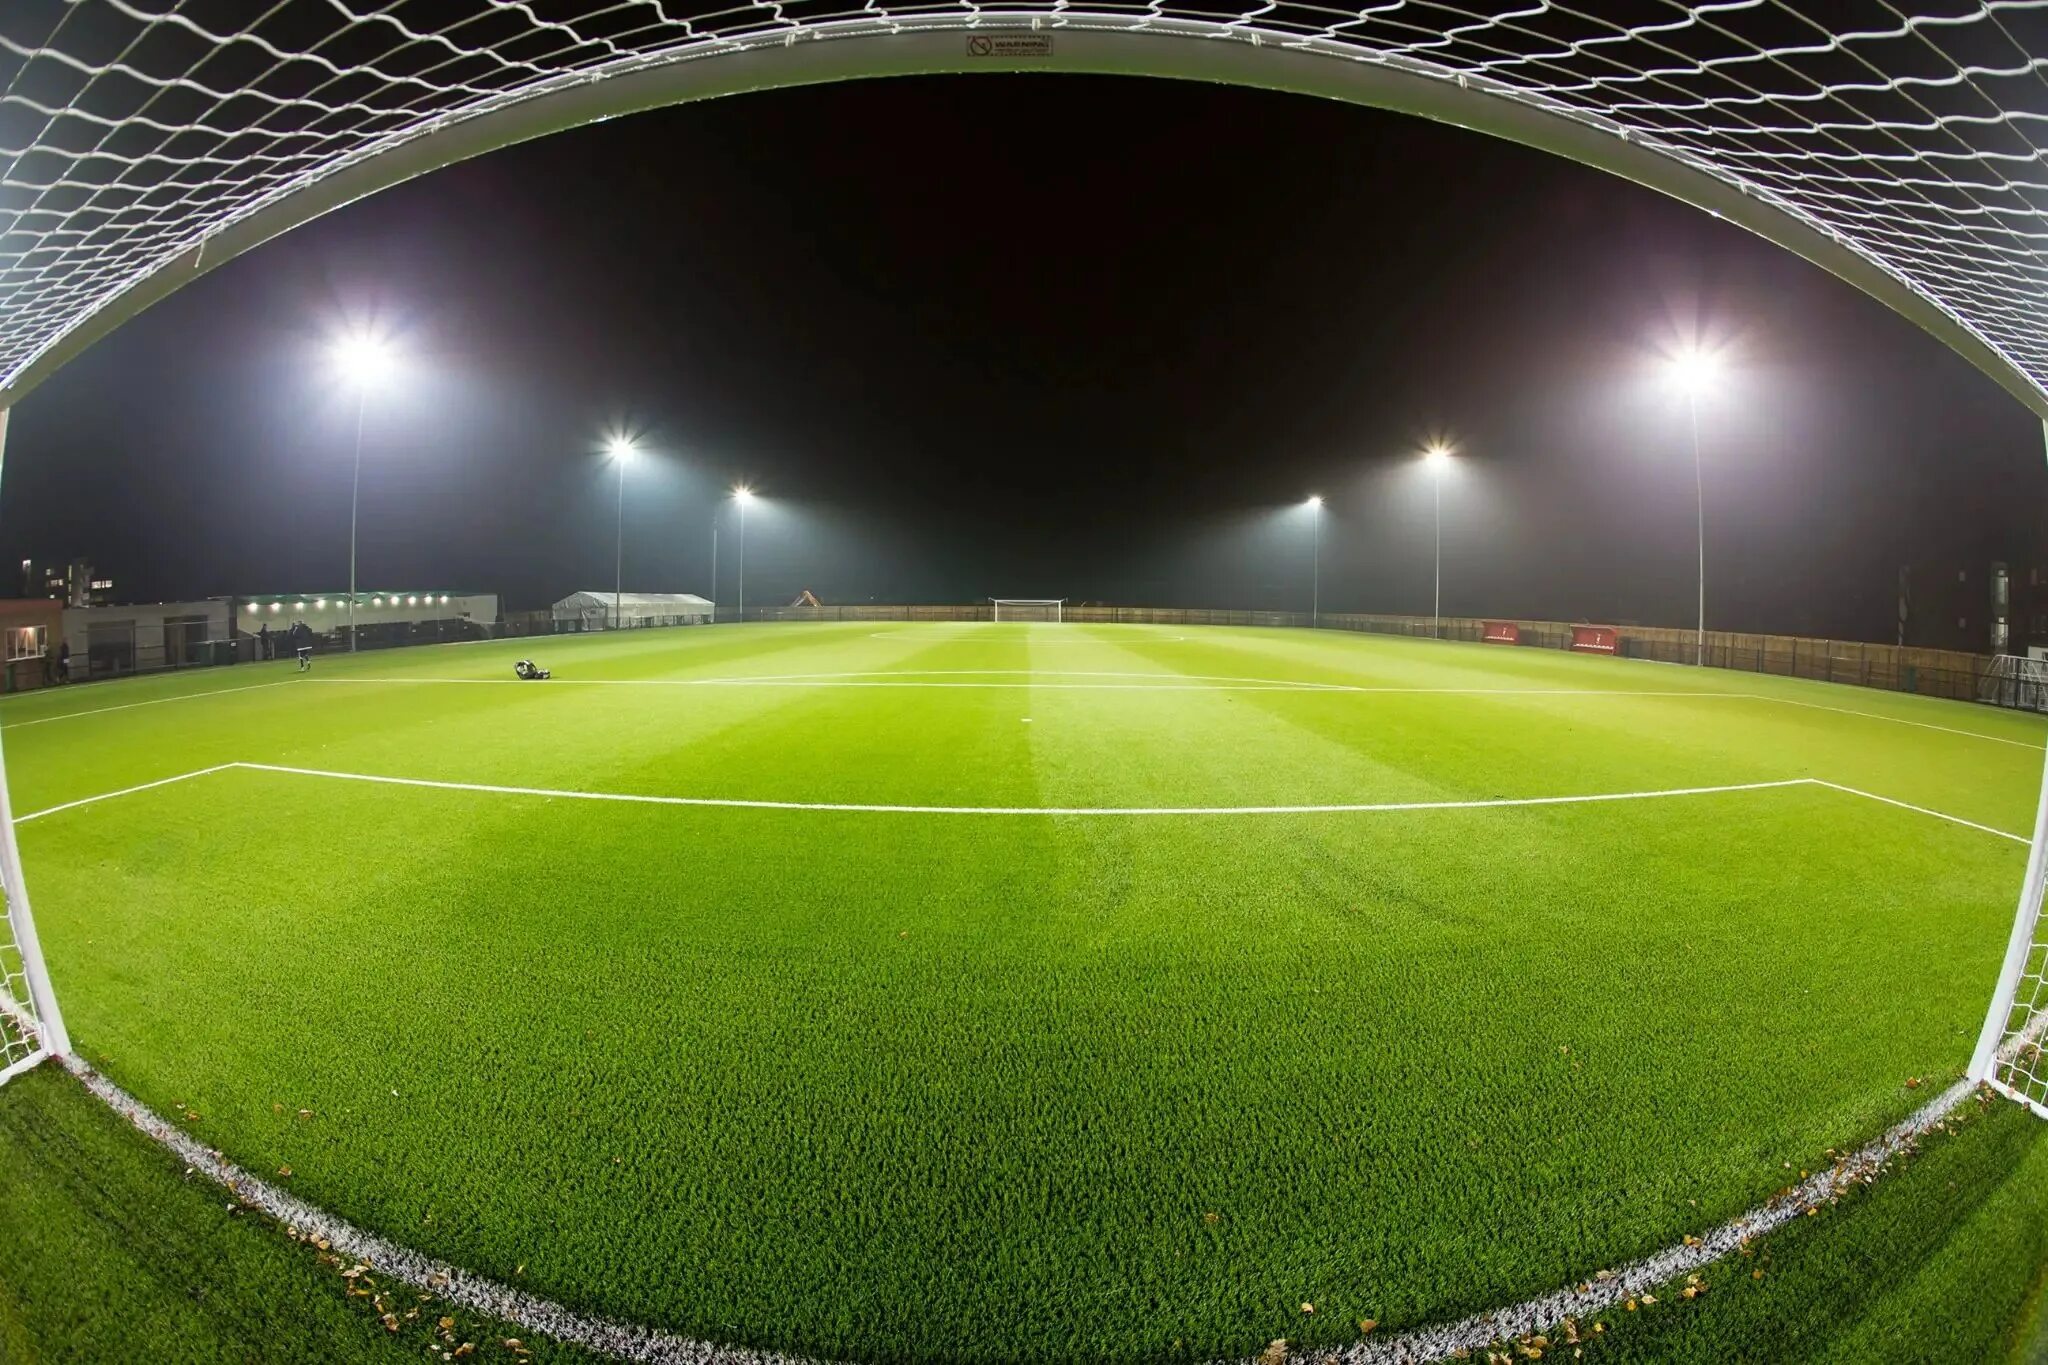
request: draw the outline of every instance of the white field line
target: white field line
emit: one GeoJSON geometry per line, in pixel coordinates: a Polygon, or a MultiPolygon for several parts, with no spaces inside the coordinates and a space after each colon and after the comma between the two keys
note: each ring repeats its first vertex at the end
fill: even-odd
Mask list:
{"type": "Polygon", "coordinates": [[[1664,789],[1509,798],[1365,803],[1131,807],[1020,807],[788,801],[609,792],[452,781],[236,761],[179,774],[123,789],[77,799],[16,817],[18,824],[231,769],[434,790],[658,806],[865,814],[1012,817],[1210,817],[1369,814],[1500,809],[1609,803],[1711,795],[1809,786],[1838,791],[2026,845],[2027,838],[1942,812],[1818,778],[1806,777],[1664,789]]]}
{"type": "Polygon", "coordinates": [[[1819,779],[1809,779],[1817,785],[1860,797],[1983,832],[2024,845],[2030,845],[2030,838],[1971,821],[1957,816],[1883,796],[1869,791],[1819,779]]]}
{"type": "Polygon", "coordinates": [[[1606,1311],[1684,1275],[1697,1272],[1879,1174],[1888,1162],[1940,1123],[1975,1090],[1969,1082],[1960,1080],[1876,1139],[1754,1209],[1703,1233],[1694,1244],[1670,1247],[1619,1268],[1608,1275],[1528,1301],[1454,1322],[1328,1350],[1304,1352],[1298,1359],[1318,1365],[1421,1365],[1462,1354],[1475,1358],[1494,1343],[1554,1330],[1568,1318],[1582,1319],[1606,1311]]]}
{"type": "MultiPolygon", "coordinates": [[[[938,670],[904,669],[890,671],[732,676],[678,679],[555,678],[552,683],[585,686],[677,687],[758,686],[817,687],[965,687],[1156,691],[1205,690],[1268,690],[1370,695],[1545,697],[1631,697],[1750,701],[1811,709],[2038,751],[2048,746],[1979,731],[1759,693],[1663,688],[1436,687],[1369,685],[1154,672],[1096,672],[1073,670],[938,670]],[[1047,678],[1113,678],[1134,680],[1128,685],[1097,687],[1045,682],[991,683],[927,682],[920,679],[963,676],[1047,678]],[[1187,687],[1188,682],[1220,684],[1212,687],[1187,687]],[[1162,680],[1141,687],[1141,680],[1162,680]]],[[[378,676],[304,679],[329,684],[411,684],[518,685],[521,679],[378,676]]]]}
{"type": "Polygon", "coordinates": [[[431,1258],[360,1228],[245,1171],[154,1112],[77,1057],[67,1055],[61,1062],[96,1096],[146,1136],[170,1151],[192,1170],[228,1190],[244,1206],[267,1214],[301,1236],[323,1238],[333,1253],[367,1265],[381,1277],[400,1281],[474,1312],[626,1361],[665,1365],[806,1365],[798,1357],[683,1338],[657,1329],[576,1312],[550,1300],[493,1281],[431,1258]]]}
{"type": "Polygon", "coordinates": [[[85,806],[174,784],[239,767],[244,765],[230,762],[200,769],[113,791],[74,800],[21,815],[14,818],[17,825],[85,806]]]}
{"type": "MultiPolygon", "coordinates": [[[[477,1314],[638,1365],[810,1365],[803,1357],[684,1338],[659,1329],[575,1311],[548,1299],[476,1275],[370,1233],[251,1174],[164,1119],[74,1055],[60,1060],[101,1101],[192,1169],[230,1192],[242,1205],[268,1215],[300,1236],[322,1238],[333,1252],[477,1314]]],[[[1329,1365],[1419,1365],[1481,1350],[1504,1339],[1551,1331],[1569,1317],[1588,1317],[1710,1264],[1878,1175],[1890,1160],[1931,1129],[1973,1092],[1968,1082],[1957,1082],[1903,1122],[1823,1171],[1692,1241],[1658,1252],[1579,1285],[1459,1321],[1289,1358],[1329,1365]]]]}
{"type": "Polygon", "coordinates": [[[1017,817],[1130,817],[1296,815],[1417,812],[1570,805],[1706,795],[1812,785],[1815,779],[1799,778],[1722,785],[1612,793],[1440,801],[1235,806],[1102,807],[1019,807],[787,801],[600,792],[412,778],[260,763],[238,763],[231,766],[253,771],[449,791],[668,806],[881,814],[1017,817]]]}
{"type": "MultiPolygon", "coordinates": [[[[1622,696],[1633,697],[1742,698],[1747,694],[1667,689],[1615,689],[1496,687],[1420,687],[1380,686],[1155,672],[1105,672],[1025,670],[905,670],[897,671],[637,679],[587,678],[551,679],[549,685],[643,687],[894,687],[915,688],[982,687],[1010,689],[1044,689],[1075,688],[1119,691],[1228,690],[1263,690],[1379,695],[1544,696],[1622,696]],[[1012,677],[1046,679],[1081,678],[1130,680],[1113,684],[1075,684],[1052,681],[984,682],[924,681],[931,678],[1012,677]]],[[[515,678],[491,678],[375,676],[305,679],[329,685],[438,685],[533,686],[515,678]]]]}
{"type": "Polygon", "coordinates": [[[151,706],[201,699],[260,689],[287,685],[293,679],[281,679],[275,681],[209,690],[83,710],[6,723],[0,729],[10,730],[151,706]]]}
{"type": "Polygon", "coordinates": [[[2005,744],[2016,747],[2040,751],[2045,745],[2007,738],[1969,729],[1941,725],[1848,708],[1755,693],[1731,693],[1726,695],[1769,701],[1791,706],[1819,710],[2005,744]]]}

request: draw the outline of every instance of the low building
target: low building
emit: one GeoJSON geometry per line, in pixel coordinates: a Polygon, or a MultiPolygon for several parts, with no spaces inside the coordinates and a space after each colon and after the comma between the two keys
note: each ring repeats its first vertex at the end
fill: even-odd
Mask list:
{"type": "Polygon", "coordinates": [[[147,671],[234,662],[229,601],[217,598],[194,601],[62,608],[62,634],[70,649],[70,677],[75,680],[147,671]]]}
{"type": "Polygon", "coordinates": [[[348,593],[273,594],[240,596],[231,600],[235,632],[243,636],[278,635],[301,620],[318,636],[346,641],[352,625],[365,648],[426,640],[472,638],[491,633],[499,618],[499,598],[493,593],[405,590],[357,592],[352,612],[348,593]]]}
{"type": "Polygon", "coordinates": [[[62,602],[41,598],[20,599],[0,599],[0,655],[4,655],[4,689],[9,692],[38,687],[56,681],[57,654],[62,637],[62,602]]]}
{"type": "Polygon", "coordinates": [[[552,613],[558,629],[600,630],[614,627],[615,612],[617,628],[705,624],[712,620],[716,609],[712,601],[691,593],[615,593],[607,591],[585,591],[571,594],[553,604],[552,613]]]}

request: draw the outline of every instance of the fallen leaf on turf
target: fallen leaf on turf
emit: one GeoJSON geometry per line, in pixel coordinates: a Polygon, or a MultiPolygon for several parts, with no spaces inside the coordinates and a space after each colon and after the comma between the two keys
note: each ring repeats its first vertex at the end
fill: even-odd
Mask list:
{"type": "Polygon", "coordinates": [[[1273,1339],[1256,1359],[1258,1365],[1284,1365],[1289,1343],[1284,1339],[1273,1339]]]}
{"type": "Polygon", "coordinates": [[[292,1168],[288,1165],[281,1165],[278,1169],[277,1174],[281,1177],[286,1178],[290,1178],[293,1173],[292,1168]]]}
{"type": "Polygon", "coordinates": [[[1374,1331],[1378,1324],[1377,1319],[1366,1318],[1358,1321],[1358,1327],[1361,1335],[1368,1335],[1374,1331]]]}
{"type": "Polygon", "coordinates": [[[1315,1310],[1313,1302],[1304,1301],[1301,1305],[1301,1312],[1305,1315],[1312,1315],[1315,1310]]]}

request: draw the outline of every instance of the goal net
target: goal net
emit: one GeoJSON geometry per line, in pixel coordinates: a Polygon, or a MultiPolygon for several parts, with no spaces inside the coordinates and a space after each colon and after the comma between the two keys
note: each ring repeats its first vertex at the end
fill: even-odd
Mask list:
{"type": "Polygon", "coordinates": [[[1060,622],[1065,599],[1011,599],[991,598],[994,621],[1060,622]]]}
{"type": "Polygon", "coordinates": [[[1978,700],[2003,707],[2048,712],[2048,661],[2026,657],[2000,655],[1995,657],[1979,685],[1978,700]]]}

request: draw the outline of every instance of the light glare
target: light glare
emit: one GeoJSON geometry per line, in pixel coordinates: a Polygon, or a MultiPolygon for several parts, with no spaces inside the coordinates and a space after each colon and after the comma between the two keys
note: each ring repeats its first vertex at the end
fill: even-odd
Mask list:
{"type": "Polygon", "coordinates": [[[734,488],[732,494],[735,501],[742,504],[750,504],[754,499],[754,494],[750,487],[742,484],[734,488]]]}
{"type": "Polygon", "coordinates": [[[1711,388],[1721,369],[1719,357],[1696,345],[1690,345],[1675,354],[1668,360],[1668,368],[1672,378],[1687,393],[1697,395],[1711,388]]]}
{"type": "Polygon", "coordinates": [[[394,358],[389,343],[373,334],[362,332],[344,337],[334,345],[332,353],[335,366],[347,382],[360,387],[374,386],[386,376],[392,367],[394,358]]]}
{"type": "Polygon", "coordinates": [[[1433,443],[1424,450],[1424,461],[1434,473],[1441,474],[1448,467],[1451,457],[1451,450],[1443,443],[1433,443]]]}

